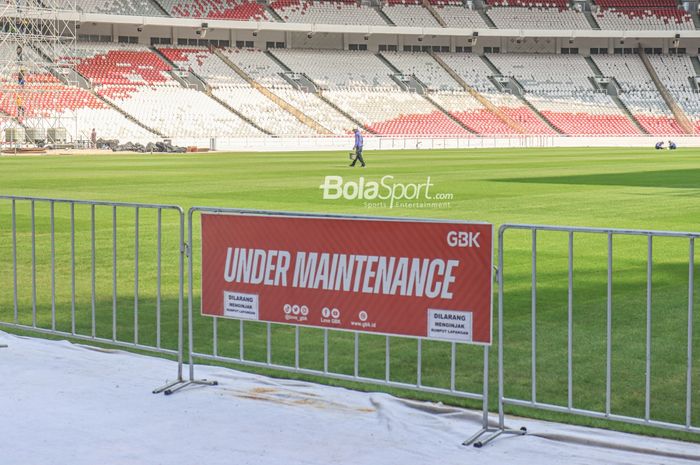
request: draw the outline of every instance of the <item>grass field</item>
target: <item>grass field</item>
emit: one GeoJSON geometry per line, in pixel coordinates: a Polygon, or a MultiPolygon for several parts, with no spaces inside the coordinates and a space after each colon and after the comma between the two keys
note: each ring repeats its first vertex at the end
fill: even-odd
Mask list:
{"type": "MultiPolygon", "coordinates": [[[[366,169],[347,167],[346,153],[303,153],[9,157],[0,158],[0,193],[44,197],[177,204],[186,209],[193,205],[282,210],[484,220],[495,224],[526,223],[691,231],[700,231],[700,149],[682,149],[673,153],[642,149],[525,149],[505,150],[368,152],[366,169]],[[319,186],[326,175],[340,175],[355,181],[361,175],[373,181],[390,174],[399,182],[424,182],[429,175],[436,192],[454,194],[448,205],[437,208],[369,208],[360,200],[323,200],[319,186]]],[[[688,240],[662,239],[654,240],[651,418],[681,424],[685,422],[688,262],[688,240]]],[[[613,384],[611,402],[614,413],[644,417],[647,243],[644,237],[615,239],[614,250],[613,384]]],[[[605,404],[606,237],[579,236],[574,241],[574,405],[579,408],[602,410],[605,404]]],[[[537,399],[566,406],[567,288],[567,235],[543,232],[538,235],[537,340],[537,399]]],[[[118,212],[117,294],[113,302],[112,209],[100,208],[96,210],[96,334],[111,338],[112,309],[116,301],[119,340],[134,340],[134,215],[118,212]]],[[[531,399],[530,324],[531,290],[530,233],[508,232],[505,245],[506,396],[531,399]]],[[[154,212],[142,210],[139,217],[139,342],[155,345],[156,224],[154,212]]],[[[75,208],[76,331],[87,335],[91,330],[91,220],[89,206],[75,208]]],[[[70,212],[66,205],[55,205],[56,328],[69,330],[73,279],[70,274],[70,212]]],[[[37,325],[51,327],[51,240],[48,204],[35,204],[37,325]]],[[[163,212],[162,306],[163,310],[162,345],[174,348],[175,338],[177,218],[163,212]]],[[[28,202],[17,203],[18,302],[20,323],[32,324],[31,211],[28,202]]],[[[0,321],[13,320],[11,203],[0,200],[0,321]]],[[[443,387],[449,386],[449,345],[437,342],[423,342],[423,383],[443,387]]],[[[416,341],[392,340],[391,363],[392,380],[416,382],[416,341]]],[[[481,361],[479,348],[459,347],[457,387],[478,392],[481,361]]],[[[362,335],[361,375],[384,378],[384,337],[362,335]]],[[[692,425],[700,426],[700,304],[696,291],[695,302],[692,425]]],[[[352,373],[353,338],[346,334],[332,334],[333,366],[337,372],[352,373]]],[[[321,331],[302,329],[301,366],[320,369],[321,331]]],[[[274,330],[273,362],[293,365],[294,330],[280,326],[274,330]]],[[[246,323],[245,358],[265,359],[265,327],[246,323]]],[[[238,322],[219,323],[218,348],[221,355],[239,356],[238,322]]],[[[197,351],[211,351],[211,320],[196,318],[197,351]]],[[[697,435],[663,433],[698,441],[697,435]]],[[[562,419],[559,415],[529,412],[545,418],[562,419]]],[[[643,428],[624,426],[628,430],[652,432],[643,428]]],[[[419,396],[461,403],[443,397],[419,396]]]]}

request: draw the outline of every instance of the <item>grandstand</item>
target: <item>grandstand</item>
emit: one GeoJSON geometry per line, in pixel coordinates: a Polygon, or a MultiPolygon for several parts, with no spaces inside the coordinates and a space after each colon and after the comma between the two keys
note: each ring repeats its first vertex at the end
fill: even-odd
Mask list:
{"type": "MultiPolygon", "coordinates": [[[[214,0],[187,2],[180,0],[93,0],[79,3],[77,10],[84,18],[76,46],[38,44],[26,47],[24,62],[7,60],[0,77],[0,114],[4,127],[38,125],[41,119],[63,120],[74,141],[85,140],[93,127],[104,138],[144,142],[166,138],[199,141],[217,138],[315,138],[345,136],[356,126],[373,135],[385,137],[449,137],[454,138],[544,136],[678,136],[700,131],[700,72],[697,3],[671,0],[550,0],[544,3],[528,0],[404,0],[372,1],[334,0],[278,0],[264,3],[244,0],[214,0]],[[75,70],[61,74],[51,70],[63,65],[75,70]],[[16,103],[19,93],[26,93],[21,110],[16,103]],[[20,67],[28,77],[19,85],[20,67]],[[206,20],[193,27],[192,19],[206,20]],[[133,25],[131,18],[145,18],[133,25]]],[[[21,11],[6,7],[4,14],[12,25],[21,11]]],[[[0,43],[4,56],[13,56],[14,44],[0,43]]],[[[56,5],[68,7],[68,0],[57,0],[56,5]]]]}

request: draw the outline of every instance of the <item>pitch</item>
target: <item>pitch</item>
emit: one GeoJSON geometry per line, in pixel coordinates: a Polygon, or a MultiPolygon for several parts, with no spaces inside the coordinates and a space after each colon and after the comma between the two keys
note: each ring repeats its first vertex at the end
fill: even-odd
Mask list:
{"type": "MultiPolygon", "coordinates": [[[[544,149],[366,152],[367,168],[361,171],[348,169],[346,152],[320,153],[253,153],[2,157],[0,175],[2,194],[62,198],[205,206],[479,220],[496,224],[523,223],[691,231],[700,231],[700,149],[680,149],[674,152],[645,149],[544,149]],[[410,199],[394,204],[349,195],[325,200],[321,185],[327,176],[341,176],[346,183],[379,182],[385,175],[404,186],[431,184],[433,198],[410,199]]],[[[652,385],[653,415],[672,422],[684,421],[688,252],[687,243],[660,239],[654,245],[653,346],[652,385]]],[[[615,244],[616,279],[613,330],[615,384],[612,393],[613,408],[620,414],[644,415],[644,357],[646,238],[623,239],[615,244]]],[[[575,246],[574,382],[574,400],[580,408],[601,409],[604,399],[606,238],[579,239],[575,246]]],[[[543,234],[538,242],[538,323],[542,329],[538,337],[538,400],[566,403],[566,291],[567,273],[566,238],[543,234]]],[[[525,356],[506,359],[509,393],[527,398],[530,387],[530,289],[529,234],[513,233],[507,240],[506,313],[511,354],[521,347],[525,356]]],[[[57,263],[56,327],[69,328],[71,308],[75,307],[77,329],[88,330],[91,324],[87,310],[90,304],[88,216],[81,210],[76,213],[76,302],[71,302],[70,264],[63,253],[57,263]]],[[[50,234],[48,205],[38,204],[35,209],[39,326],[48,327],[50,234]]],[[[133,239],[126,233],[118,239],[118,294],[115,298],[120,309],[133,305],[133,239]]],[[[423,383],[446,387],[446,359],[450,345],[425,341],[423,345],[423,383]]],[[[12,290],[11,203],[0,200],[0,287],[12,290]]],[[[416,383],[415,340],[397,340],[391,351],[392,374],[397,380],[416,383]]],[[[138,276],[142,296],[139,332],[142,341],[155,343],[152,290],[155,280],[154,270],[138,276]]],[[[368,376],[384,376],[384,338],[363,334],[362,373],[368,376]]],[[[474,347],[459,347],[458,386],[479,389],[480,352],[474,347]]],[[[112,278],[106,271],[97,275],[98,307],[106,311],[96,322],[97,333],[109,338],[112,278]]],[[[97,263],[109,266],[112,259],[111,218],[108,212],[97,214],[97,263]]],[[[24,205],[17,207],[18,258],[29,259],[31,211],[24,205]]],[[[320,331],[304,328],[301,365],[319,369],[320,331]]],[[[147,264],[154,260],[155,222],[141,216],[139,260],[147,264]]],[[[70,213],[65,206],[55,206],[55,243],[58,251],[69,250],[70,213]]],[[[217,351],[234,355],[240,351],[238,322],[221,323],[217,351]]],[[[352,335],[336,334],[332,342],[339,355],[332,361],[340,371],[352,372],[352,335]]],[[[295,335],[288,327],[275,328],[274,362],[293,365],[289,349],[295,335]]],[[[246,323],[246,357],[264,358],[265,327],[246,323]]],[[[24,310],[32,306],[32,269],[23,265],[18,271],[20,285],[19,306],[24,310]]],[[[198,350],[212,350],[211,320],[196,318],[198,350]]],[[[12,292],[0,294],[0,320],[12,321],[12,292]]],[[[131,337],[133,318],[128,310],[118,314],[120,336],[131,337]]],[[[163,311],[173,312],[176,289],[170,284],[163,285],[163,311]]],[[[169,284],[177,271],[174,255],[164,259],[162,280],[169,284]]],[[[165,324],[159,342],[168,348],[175,345],[175,326],[165,324]]],[[[176,220],[164,218],[165,245],[175,242],[176,220]]],[[[694,349],[700,354],[700,311],[695,312],[694,349]]],[[[700,390],[694,390],[692,419],[700,419],[700,390]]],[[[700,357],[695,357],[693,385],[700,386],[700,357]]],[[[119,228],[134,229],[134,218],[119,217],[119,228]]],[[[32,324],[25,311],[20,321],[32,324]]]]}

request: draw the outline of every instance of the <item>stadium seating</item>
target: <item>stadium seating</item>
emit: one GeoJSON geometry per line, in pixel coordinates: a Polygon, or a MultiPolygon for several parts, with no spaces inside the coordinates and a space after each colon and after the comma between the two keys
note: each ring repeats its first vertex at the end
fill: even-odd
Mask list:
{"type": "Polygon", "coordinates": [[[466,136],[470,133],[453,121],[422,96],[403,91],[390,77],[392,71],[376,55],[366,52],[290,50],[276,50],[275,55],[294,71],[306,73],[322,90],[325,97],[371,130],[383,135],[457,135],[466,136]]]}
{"type": "Polygon", "coordinates": [[[601,29],[630,30],[695,30],[691,15],[679,8],[675,0],[596,0],[597,9],[595,17],[601,29]]]}
{"type": "Polygon", "coordinates": [[[392,71],[373,53],[335,50],[320,51],[306,50],[279,49],[274,51],[275,55],[293,71],[305,73],[313,79],[315,83],[323,89],[342,89],[346,88],[376,90],[380,89],[399,90],[400,88],[390,77],[392,71]]]}
{"type": "Polygon", "coordinates": [[[437,62],[427,53],[415,53],[393,52],[391,53],[383,53],[383,56],[404,74],[413,75],[431,91],[461,91],[462,87],[443,69],[441,65],[437,62]]]}
{"type": "Polygon", "coordinates": [[[181,0],[158,0],[168,13],[174,17],[193,18],[224,19],[229,20],[252,21],[269,21],[271,20],[264,6],[254,1],[246,0],[197,0],[193,1],[181,0]]]}
{"type": "Polygon", "coordinates": [[[181,69],[194,72],[199,77],[205,79],[208,84],[213,87],[224,86],[248,86],[248,83],[213,53],[208,49],[204,47],[163,47],[158,50],[172,62],[181,69]]]}
{"type": "Polygon", "coordinates": [[[437,28],[441,27],[438,22],[427,9],[423,7],[420,0],[388,0],[386,4],[382,7],[382,11],[389,17],[394,24],[398,26],[421,27],[433,27],[437,28]]]}
{"type": "Polygon", "coordinates": [[[256,81],[269,89],[278,96],[304,113],[335,134],[345,134],[351,131],[355,124],[314,94],[293,88],[280,74],[286,71],[268,55],[258,50],[232,49],[225,49],[221,51],[232,61],[256,81]]]}
{"type": "Polygon", "coordinates": [[[263,135],[258,130],[201,92],[188,88],[184,88],[169,75],[171,67],[153,52],[144,47],[134,45],[98,44],[80,44],[77,48],[77,60],[76,69],[89,79],[98,93],[111,101],[138,120],[168,136],[199,138],[218,136],[242,137],[263,135]]]}
{"type": "Polygon", "coordinates": [[[697,76],[689,57],[684,55],[653,55],[649,57],[651,63],[660,79],[675,100],[680,106],[693,123],[700,133],[700,93],[691,84],[691,80],[697,76]]]}
{"type": "Polygon", "coordinates": [[[447,27],[476,29],[481,28],[485,29],[489,27],[478,12],[464,5],[464,3],[458,0],[431,0],[430,2],[443,20],[447,27]]]}
{"type": "Polygon", "coordinates": [[[162,10],[155,5],[154,0],[89,0],[71,1],[53,0],[56,5],[71,9],[75,6],[79,11],[90,13],[98,13],[120,15],[143,16],[165,16],[162,10]]]}
{"type": "MultiPolygon", "coordinates": [[[[16,72],[0,76],[2,82],[0,94],[0,111],[18,117],[16,96],[20,94],[24,109],[24,114],[20,119],[29,127],[42,127],[55,124],[68,127],[70,133],[74,133],[74,125],[78,127],[78,137],[88,141],[90,132],[94,127],[99,137],[124,141],[147,142],[154,140],[155,135],[128,119],[86,90],[65,85],[49,72],[48,64],[35,52],[28,48],[24,53],[23,67],[27,73],[26,83],[23,87],[18,85],[16,72]]],[[[6,56],[15,52],[14,47],[5,41],[0,47],[0,52],[6,56]]],[[[4,71],[11,70],[5,67],[4,71]]]]}
{"type": "Polygon", "coordinates": [[[271,3],[270,5],[284,21],[296,23],[314,23],[348,25],[388,25],[374,8],[362,5],[354,0],[311,1],[293,0],[278,0],[271,3]]]}
{"type": "Polygon", "coordinates": [[[499,119],[495,114],[488,110],[472,96],[466,93],[463,92],[459,93],[442,93],[432,94],[430,97],[448,111],[453,116],[476,133],[486,135],[505,135],[516,134],[516,131],[499,119]]]}
{"type": "Polygon", "coordinates": [[[592,57],[597,65],[605,76],[614,78],[622,91],[619,96],[621,100],[645,130],[651,134],[659,135],[672,134],[681,134],[682,130],[677,124],[671,112],[660,95],[639,56],[635,55],[597,55],[592,57]]]}
{"type": "Polygon", "coordinates": [[[207,49],[201,48],[161,48],[162,53],[177,65],[190,69],[212,87],[212,93],[234,109],[248,117],[259,126],[276,135],[285,136],[305,136],[316,135],[316,132],[255,89],[213,53],[207,49]]]}
{"type": "Polygon", "coordinates": [[[585,29],[592,29],[583,12],[569,8],[565,3],[549,1],[541,3],[517,1],[504,2],[490,2],[491,6],[487,9],[487,14],[498,28],[505,29],[562,29],[566,30],[585,29]]]}
{"type": "Polygon", "coordinates": [[[275,61],[262,51],[254,49],[222,49],[221,51],[224,55],[255,80],[267,88],[285,88],[291,85],[280,75],[286,71],[275,61]]]}
{"type": "Polygon", "coordinates": [[[574,135],[597,135],[601,134],[622,135],[632,135],[639,134],[639,130],[617,106],[610,96],[596,91],[588,78],[594,74],[583,57],[579,55],[512,55],[499,54],[488,56],[504,75],[515,78],[525,91],[525,98],[546,118],[563,133],[574,135]]]}

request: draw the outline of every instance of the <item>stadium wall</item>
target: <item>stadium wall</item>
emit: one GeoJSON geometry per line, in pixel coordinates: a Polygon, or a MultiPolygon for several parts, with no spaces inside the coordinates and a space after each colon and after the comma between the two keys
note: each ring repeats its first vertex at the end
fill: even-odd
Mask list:
{"type": "MultiPolygon", "coordinates": [[[[506,138],[486,137],[461,138],[445,137],[422,138],[410,137],[365,137],[365,150],[385,150],[416,149],[421,150],[487,148],[535,148],[558,147],[646,147],[653,149],[656,142],[672,139],[680,148],[689,147],[700,147],[700,138],[689,136],[684,137],[664,136],[629,137],[579,137],[530,136],[506,138]]],[[[328,151],[351,150],[353,143],[352,137],[324,138],[215,138],[207,139],[173,138],[173,145],[207,147],[213,150],[224,151],[258,151],[262,152],[285,151],[328,151]]]]}

